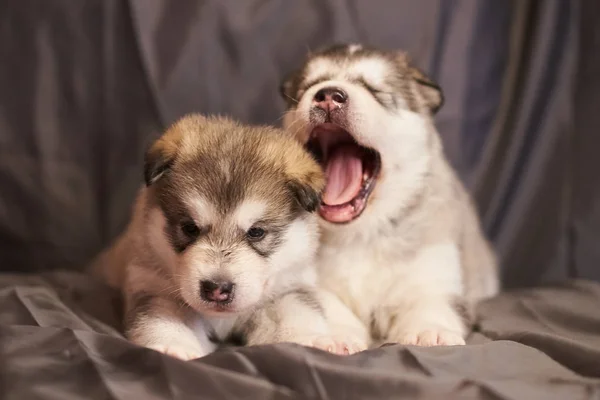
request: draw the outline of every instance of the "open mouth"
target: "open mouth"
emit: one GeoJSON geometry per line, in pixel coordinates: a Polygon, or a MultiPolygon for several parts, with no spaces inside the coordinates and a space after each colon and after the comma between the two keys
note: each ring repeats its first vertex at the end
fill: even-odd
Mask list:
{"type": "Polygon", "coordinates": [[[380,154],[374,150],[359,145],[350,133],[337,125],[330,123],[324,123],[316,126],[311,133],[308,143],[307,148],[321,164],[325,171],[327,182],[319,210],[321,217],[330,223],[347,223],[357,218],[364,211],[369,197],[375,185],[381,166],[380,154]]]}

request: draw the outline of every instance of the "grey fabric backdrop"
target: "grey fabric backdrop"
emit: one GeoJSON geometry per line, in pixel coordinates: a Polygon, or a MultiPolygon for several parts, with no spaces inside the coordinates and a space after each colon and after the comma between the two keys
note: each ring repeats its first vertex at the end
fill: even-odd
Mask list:
{"type": "Polygon", "coordinates": [[[594,245],[600,241],[600,195],[596,175],[600,162],[593,152],[599,143],[599,7],[597,2],[570,0],[535,1],[457,0],[345,0],[249,0],[245,1],[89,0],[80,3],[67,0],[4,0],[0,6],[0,270],[26,271],[53,268],[80,268],[124,227],[134,193],[141,181],[141,159],[145,146],[164,126],[185,113],[193,111],[228,114],[251,123],[279,123],[284,106],[276,91],[281,78],[298,64],[308,50],[335,42],[352,41],[408,50],[418,64],[440,82],[446,94],[446,104],[436,118],[449,157],[476,198],[486,229],[501,255],[504,281],[509,287],[529,285],[570,276],[600,280],[600,250],[594,245]]]}

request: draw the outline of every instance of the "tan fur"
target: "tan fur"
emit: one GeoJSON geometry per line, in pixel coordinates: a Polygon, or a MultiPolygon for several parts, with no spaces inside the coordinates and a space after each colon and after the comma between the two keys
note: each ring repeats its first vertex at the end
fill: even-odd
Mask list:
{"type": "Polygon", "coordinates": [[[358,339],[336,338],[331,332],[316,286],[314,259],[318,241],[317,218],[312,213],[325,182],[321,168],[293,137],[275,128],[243,125],[226,118],[190,115],[176,122],[148,150],[145,163],[146,186],[140,189],[129,225],[110,248],[103,252],[92,266],[92,271],[110,284],[122,289],[125,299],[125,323],[127,336],[136,343],[185,359],[200,357],[213,351],[217,342],[227,342],[232,336],[243,336],[246,343],[294,342],[342,352],[353,352],[365,347],[358,339]],[[222,306],[201,298],[201,281],[230,280],[235,286],[231,301],[222,306]],[[247,235],[251,227],[259,227],[267,233],[261,240],[251,240],[247,235]],[[190,238],[183,228],[191,224],[197,229],[190,238]]]}

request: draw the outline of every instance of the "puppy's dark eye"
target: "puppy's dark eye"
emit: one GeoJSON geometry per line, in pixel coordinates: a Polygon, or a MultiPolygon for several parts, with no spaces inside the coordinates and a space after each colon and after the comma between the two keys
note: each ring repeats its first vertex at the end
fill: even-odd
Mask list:
{"type": "Polygon", "coordinates": [[[263,239],[267,232],[263,229],[258,227],[252,227],[247,231],[246,235],[249,240],[254,241],[258,241],[263,239]]]}
{"type": "Polygon", "coordinates": [[[181,223],[181,230],[183,234],[190,238],[196,238],[200,235],[201,231],[200,227],[198,227],[195,223],[190,221],[186,221],[186,222],[181,223]]]}

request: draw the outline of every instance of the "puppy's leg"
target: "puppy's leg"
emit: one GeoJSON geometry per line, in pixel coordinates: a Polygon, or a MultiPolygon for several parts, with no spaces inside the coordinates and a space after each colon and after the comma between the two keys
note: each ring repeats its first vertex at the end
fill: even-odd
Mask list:
{"type": "Polygon", "coordinates": [[[390,322],[387,331],[387,340],[404,344],[428,346],[443,345],[465,345],[466,328],[463,318],[455,307],[457,299],[462,297],[462,278],[459,254],[455,244],[440,244],[423,249],[410,267],[411,272],[398,290],[397,297],[397,303],[387,308],[386,320],[390,322]]]}
{"type": "MultiPolygon", "coordinates": [[[[181,359],[188,360],[198,358],[210,353],[212,349],[202,345],[197,336],[185,322],[185,307],[171,299],[157,296],[143,292],[137,292],[129,295],[128,307],[125,322],[126,335],[132,342],[170,355],[181,359]]],[[[210,343],[207,338],[205,343],[210,343]]]]}
{"type": "Polygon", "coordinates": [[[367,328],[351,310],[334,294],[324,289],[318,289],[315,293],[323,308],[325,314],[325,318],[329,326],[332,333],[335,337],[347,337],[352,338],[350,340],[358,344],[361,350],[368,348],[371,344],[371,339],[370,334],[367,328]]]}
{"type": "Polygon", "coordinates": [[[261,309],[254,312],[249,318],[242,322],[241,330],[246,334],[248,345],[255,345],[282,342],[296,343],[310,347],[314,347],[337,354],[352,354],[364,350],[367,343],[360,337],[340,332],[333,334],[326,318],[326,312],[321,302],[321,298],[314,289],[300,289],[284,295],[271,302],[261,309]]]}
{"type": "Polygon", "coordinates": [[[395,342],[408,345],[433,346],[440,345],[465,345],[465,327],[459,315],[453,308],[451,301],[446,297],[430,297],[421,299],[415,297],[410,305],[397,311],[403,315],[396,314],[387,336],[387,341],[395,342]]]}
{"type": "Polygon", "coordinates": [[[187,306],[176,299],[166,296],[173,290],[165,279],[153,270],[134,265],[130,265],[127,270],[127,277],[124,290],[125,300],[125,334],[134,343],[186,360],[198,358],[210,353],[213,349],[205,331],[196,332],[189,327],[188,323],[193,313],[187,306]]]}

